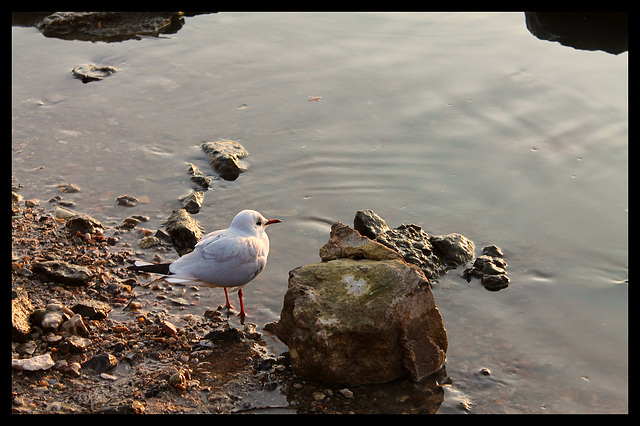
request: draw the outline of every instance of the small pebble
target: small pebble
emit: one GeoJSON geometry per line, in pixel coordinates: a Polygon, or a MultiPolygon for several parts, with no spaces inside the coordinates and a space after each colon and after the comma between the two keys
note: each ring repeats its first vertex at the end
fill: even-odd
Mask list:
{"type": "Polygon", "coordinates": [[[349,398],[353,398],[354,396],[352,391],[346,388],[344,388],[339,391],[344,397],[349,398]]]}
{"type": "Polygon", "coordinates": [[[107,380],[111,380],[113,381],[117,380],[117,377],[113,375],[106,373],[102,373],[101,372],[100,377],[107,380]]]}
{"type": "Polygon", "coordinates": [[[320,392],[313,392],[312,396],[315,401],[321,401],[325,399],[326,397],[326,395],[324,393],[320,392]]]}
{"type": "Polygon", "coordinates": [[[484,376],[490,376],[492,373],[490,369],[486,368],[481,368],[478,372],[479,375],[484,376]]]}

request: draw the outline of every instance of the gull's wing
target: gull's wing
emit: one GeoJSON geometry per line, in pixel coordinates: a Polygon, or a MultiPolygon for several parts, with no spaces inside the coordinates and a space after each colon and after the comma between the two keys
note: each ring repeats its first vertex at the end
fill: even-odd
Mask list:
{"type": "Polygon", "coordinates": [[[200,240],[192,252],[180,258],[170,266],[170,271],[176,276],[169,276],[171,282],[175,282],[187,280],[204,282],[210,285],[229,287],[243,285],[255,278],[265,267],[268,251],[268,242],[265,250],[264,241],[254,236],[247,236],[231,232],[216,231],[206,236],[200,240]]]}

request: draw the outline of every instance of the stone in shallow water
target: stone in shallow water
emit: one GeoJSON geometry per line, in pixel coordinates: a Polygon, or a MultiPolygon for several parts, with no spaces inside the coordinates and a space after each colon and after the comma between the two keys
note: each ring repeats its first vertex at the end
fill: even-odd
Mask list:
{"type": "Polygon", "coordinates": [[[483,247],[483,255],[476,258],[471,268],[467,268],[463,273],[463,277],[470,281],[472,277],[480,278],[482,283],[487,290],[492,291],[498,291],[508,287],[510,280],[506,272],[507,264],[503,258],[503,254],[501,249],[494,245],[483,247]]]}
{"type": "Polygon", "coordinates": [[[474,243],[463,235],[456,233],[451,233],[453,234],[433,236],[430,238],[430,242],[436,250],[436,254],[440,257],[447,266],[455,267],[463,264],[473,259],[474,251],[474,243]]]}
{"type": "Polygon", "coordinates": [[[209,161],[216,172],[225,180],[232,181],[237,179],[240,173],[244,172],[247,169],[237,162],[242,158],[248,156],[248,153],[240,143],[234,141],[224,140],[226,141],[206,142],[200,146],[208,156],[209,161]]]}
{"type": "Polygon", "coordinates": [[[86,65],[82,65],[74,68],[71,71],[74,77],[80,79],[84,83],[95,81],[99,81],[111,75],[117,71],[116,67],[108,66],[98,66],[91,64],[86,65]]]}
{"type": "Polygon", "coordinates": [[[171,239],[175,249],[181,256],[192,251],[195,246],[202,236],[202,231],[198,222],[184,209],[173,210],[171,215],[167,219],[164,226],[171,239]]]}

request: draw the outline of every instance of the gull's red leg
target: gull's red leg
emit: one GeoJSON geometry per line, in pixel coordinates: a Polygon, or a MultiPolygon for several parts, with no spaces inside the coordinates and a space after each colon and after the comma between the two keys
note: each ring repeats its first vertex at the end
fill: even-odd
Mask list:
{"type": "Polygon", "coordinates": [[[224,289],[226,301],[226,307],[229,309],[233,309],[232,305],[231,305],[229,300],[228,291],[226,287],[224,289]]]}
{"type": "Polygon", "coordinates": [[[241,324],[244,324],[244,320],[246,316],[244,309],[243,300],[243,294],[242,289],[239,289],[238,291],[238,295],[240,303],[241,310],[239,316],[240,316],[241,324]]]}

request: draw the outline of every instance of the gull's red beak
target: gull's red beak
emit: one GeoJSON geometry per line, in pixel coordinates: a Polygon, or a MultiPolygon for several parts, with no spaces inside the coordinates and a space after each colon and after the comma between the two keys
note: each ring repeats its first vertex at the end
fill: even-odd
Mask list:
{"type": "Polygon", "coordinates": [[[265,225],[266,226],[271,225],[269,224],[281,223],[281,220],[275,219],[271,219],[267,220],[267,221],[265,225]]]}

